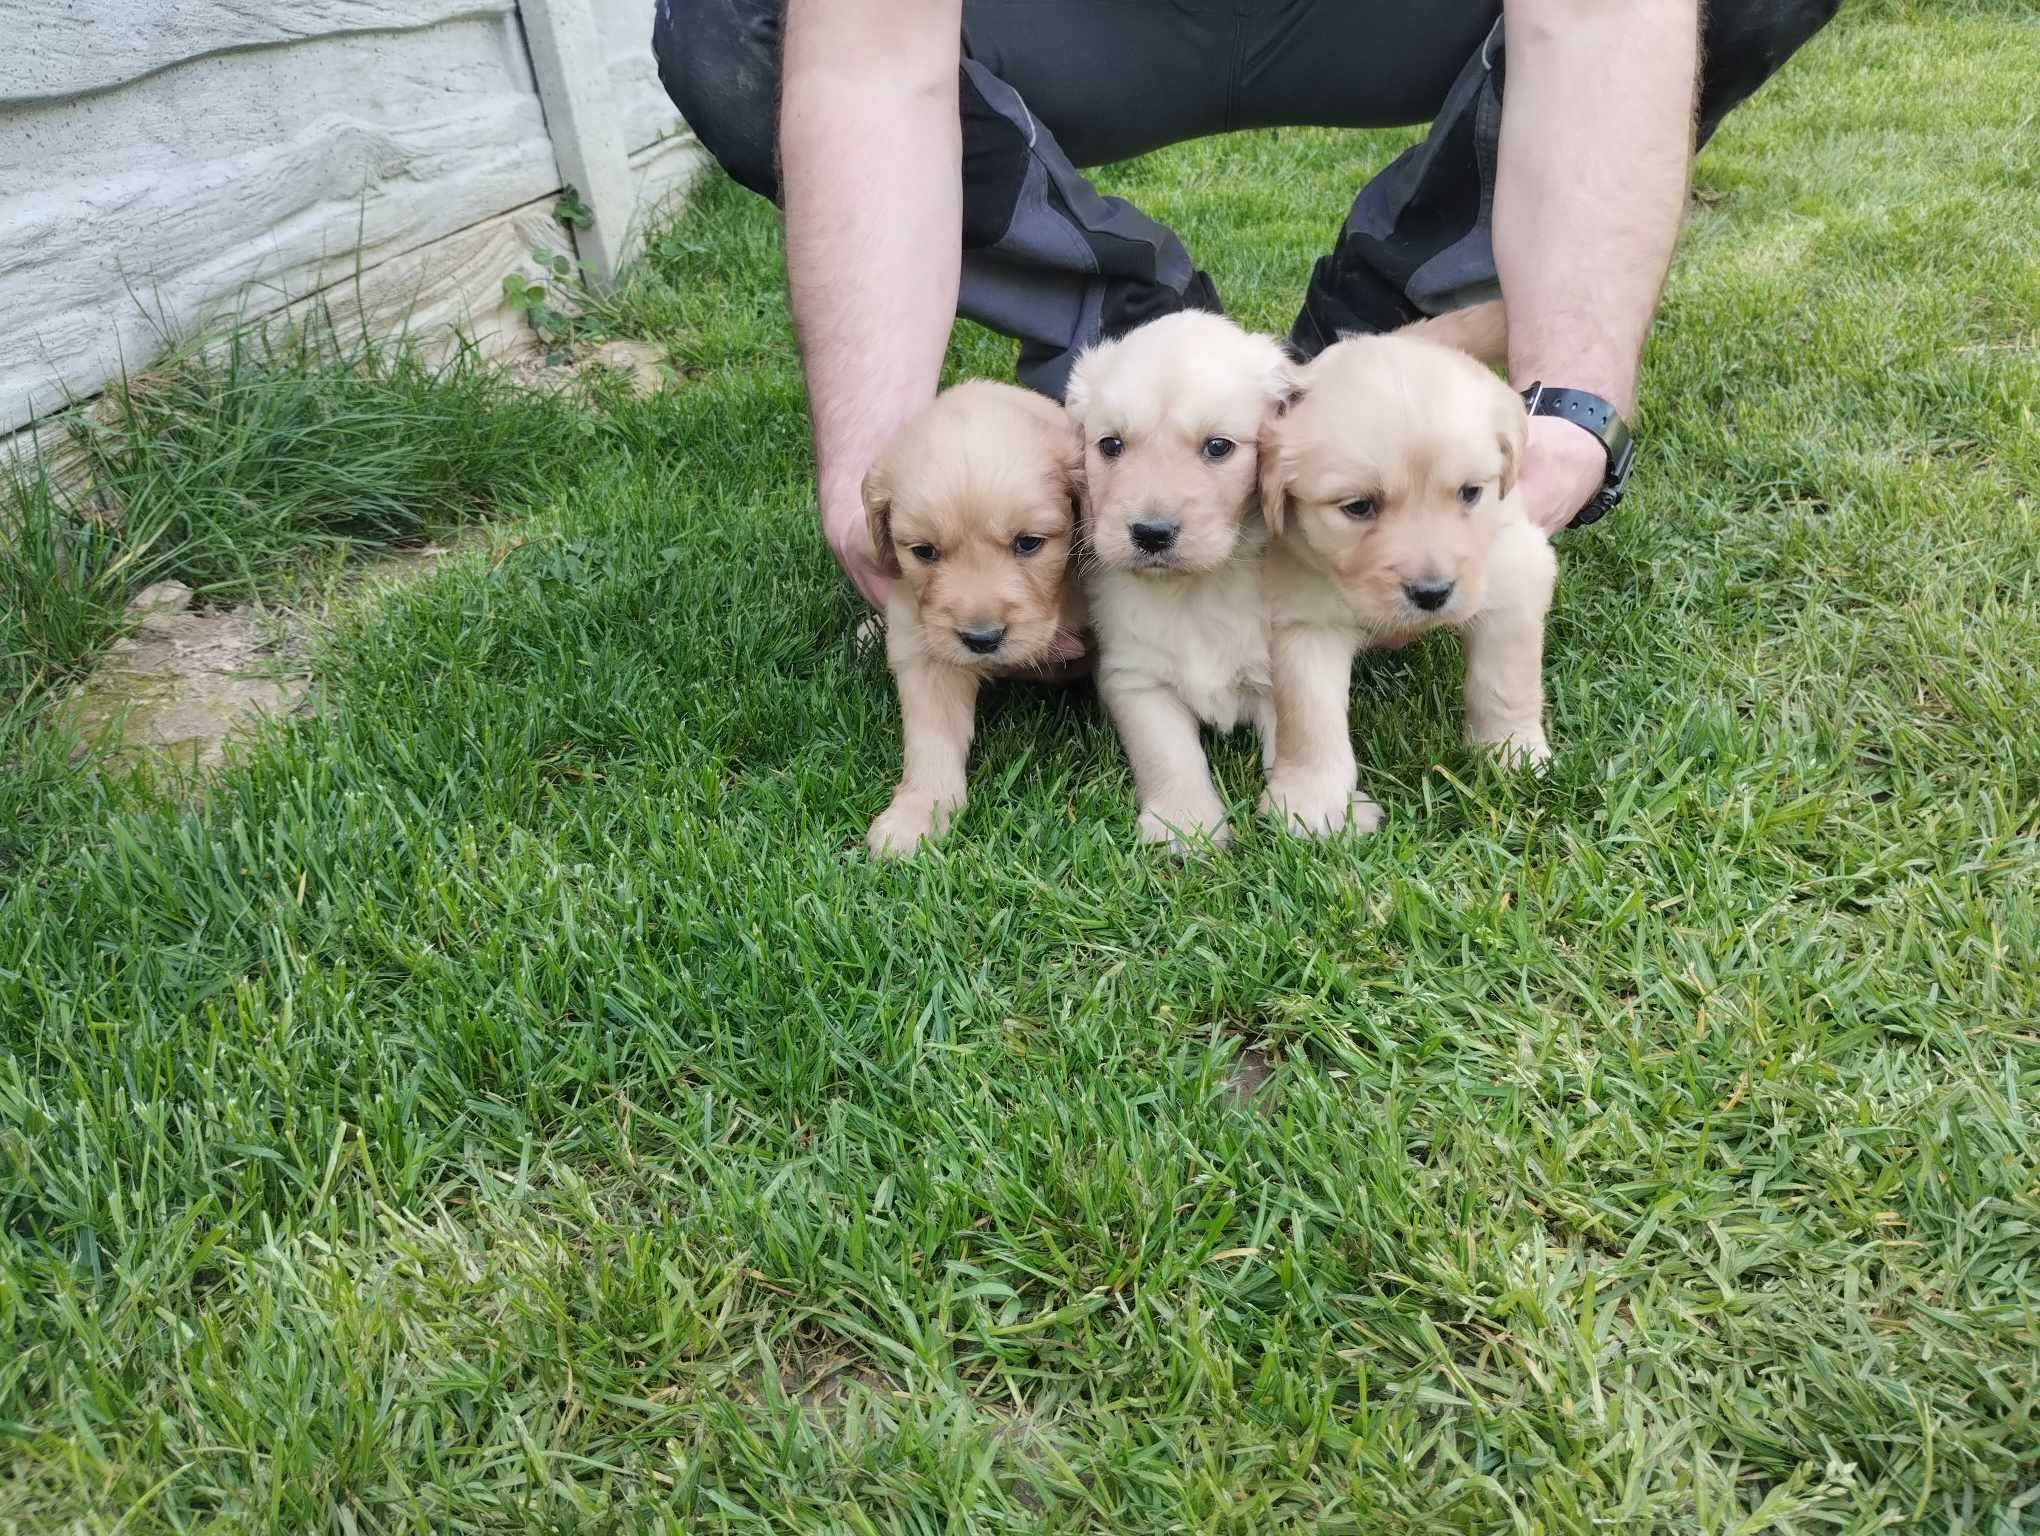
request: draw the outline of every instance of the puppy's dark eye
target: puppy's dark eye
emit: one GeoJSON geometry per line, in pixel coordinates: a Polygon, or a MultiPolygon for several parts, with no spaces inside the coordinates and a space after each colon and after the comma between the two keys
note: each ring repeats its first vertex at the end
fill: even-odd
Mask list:
{"type": "Polygon", "coordinates": [[[939,553],[934,545],[926,543],[921,543],[910,546],[910,551],[916,559],[925,564],[933,564],[939,559],[939,553]]]}
{"type": "Polygon", "coordinates": [[[1471,483],[1463,485],[1459,490],[1458,495],[1462,503],[1468,506],[1473,506],[1479,502],[1482,495],[1483,487],[1478,484],[1471,483]]]}
{"type": "Polygon", "coordinates": [[[1232,440],[1215,436],[1205,440],[1202,446],[1202,456],[1209,462],[1222,462],[1231,456],[1237,446],[1232,440]]]}
{"type": "Polygon", "coordinates": [[[1025,557],[1033,554],[1042,548],[1045,542],[1045,537],[1031,534],[1022,534],[1015,537],[1012,543],[1013,552],[1018,556],[1025,557]]]}
{"type": "Polygon", "coordinates": [[[1122,439],[1116,436],[1105,436],[1098,441],[1097,446],[1100,455],[1107,460],[1115,460],[1121,455],[1125,446],[1122,439]]]}
{"type": "Polygon", "coordinates": [[[1349,501],[1341,505],[1340,510],[1348,517],[1356,521],[1366,521],[1374,518],[1378,510],[1376,500],[1370,496],[1349,501]]]}

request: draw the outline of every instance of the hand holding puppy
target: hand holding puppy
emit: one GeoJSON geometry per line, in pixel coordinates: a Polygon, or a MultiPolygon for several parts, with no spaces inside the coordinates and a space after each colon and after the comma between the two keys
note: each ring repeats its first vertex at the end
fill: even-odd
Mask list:
{"type": "Polygon", "coordinates": [[[826,543],[840,567],[864,597],[881,615],[887,610],[895,578],[871,542],[868,518],[858,486],[853,485],[846,490],[824,487],[820,500],[820,518],[826,543]]]}
{"type": "Polygon", "coordinates": [[[1608,453],[1597,439],[1570,422],[1550,416],[1531,417],[1518,491],[1527,519],[1548,536],[1563,530],[1602,487],[1608,471],[1608,453]]]}

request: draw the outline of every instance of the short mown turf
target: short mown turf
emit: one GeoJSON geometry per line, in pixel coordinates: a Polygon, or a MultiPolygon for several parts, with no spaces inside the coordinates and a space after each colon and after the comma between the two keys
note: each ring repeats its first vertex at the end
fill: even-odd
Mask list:
{"type": "MultiPolygon", "coordinates": [[[[1135,847],[1129,776],[1088,693],[1011,687],[987,702],[968,809],[935,857],[878,868],[859,847],[898,766],[893,691],[818,537],[771,210],[719,185],[658,241],[606,321],[667,342],[684,381],[649,402],[589,405],[523,459],[479,427],[439,438],[524,479],[482,489],[391,440],[368,509],[412,507],[388,475],[517,510],[493,541],[336,638],[319,716],[271,732],[195,800],[73,769],[44,731],[1,751],[18,815],[0,921],[0,1530],[157,1532],[2020,1531],[2040,1526],[2040,616],[2039,30],[2010,10],[1883,7],[1821,36],[1712,145],[1650,356],[1633,501],[1599,528],[1567,536],[1549,659],[1552,773],[1522,782],[1458,747],[1458,649],[1445,638],[1361,666],[1352,719],[1384,832],[1340,847],[1294,844],[1252,823],[1257,767],[1243,742],[1217,752],[1241,836],[1230,854],[1178,864],[1135,847]]],[[[1103,178],[1177,226],[1247,321],[1286,328],[1309,264],[1400,136],[1289,132],[1186,147],[1103,178]]],[[[231,499],[171,455],[188,524],[231,499]]],[[[1006,370],[1011,347],[974,331],[956,344],[959,372],[1006,370]]],[[[353,512],[305,509],[319,528],[378,526],[353,512]]]]}

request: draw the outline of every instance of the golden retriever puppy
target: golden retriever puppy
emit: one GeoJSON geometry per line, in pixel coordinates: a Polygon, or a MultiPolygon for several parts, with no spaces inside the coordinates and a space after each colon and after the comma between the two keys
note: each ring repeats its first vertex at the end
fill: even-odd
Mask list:
{"type": "Polygon", "coordinates": [[[862,489],[871,541],[882,566],[897,577],[886,612],[887,656],[895,677],[903,719],[903,774],[890,803],[869,828],[868,847],[880,857],[903,857],[940,832],[966,800],[966,765],[981,680],[1044,665],[1083,628],[1081,593],[1068,575],[1082,443],[1061,406],[1030,391],[989,381],[970,381],[947,390],[903,429],[866,476],[862,489]]]}
{"type": "Polygon", "coordinates": [[[1464,638],[1466,737],[1516,763],[1539,767],[1551,754],[1543,729],[1542,650],[1557,564],[1547,536],[1530,522],[1514,492],[1527,435],[1526,407],[1505,383],[1465,353],[1413,334],[1346,339],[1325,350],[1299,377],[1299,393],[1265,435],[1261,456],[1263,514],[1279,535],[1265,560],[1278,747],[1263,805],[1293,830],[1316,835],[1378,826],[1380,809],[1359,790],[1348,717],[1351,664],[1358,648],[1398,643],[1439,627],[1457,628],[1464,638]]]}
{"type": "Polygon", "coordinates": [[[1065,401],[1085,440],[1085,588],[1098,642],[1097,685],[1127,752],[1139,799],[1139,837],[1180,851],[1201,838],[1222,846],[1231,835],[1200,739],[1200,724],[1222,730],[1250,724],[1261,734],[1265,762],[1274,752],[1274,718],[1260,562],[1268,534],[1258,507],[1257,467],[1259,434],[1289,387],[1289,365],[1280,344],[1211,313],[1187,311],[1157,319],[1083,355],[1072,372],[1065,401]]]}

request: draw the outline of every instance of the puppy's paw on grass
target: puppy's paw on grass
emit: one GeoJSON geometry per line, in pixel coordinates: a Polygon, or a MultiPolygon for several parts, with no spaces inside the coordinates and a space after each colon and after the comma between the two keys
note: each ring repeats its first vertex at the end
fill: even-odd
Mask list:
{"type": "Polygon", "coordinates": [[[1225,848],[1232,840],[1232,830],[1222,806],[1215,798],[1205,803],[1164,803],[1144,808],[1137,819],[1137,834],[1143,844],[1162,846],[1177,856],[1187,855],[1202,847],[1225,848]]]}
{"type": "Polygon", "coordinates": [[[939,803],[926,796],[896,798],[872,823],[867,836],[867,847],[873,856],[883,859],[900,859],[911,857],[926,843],[941,835],[956,807],[939,803]]]}
{"type": "Polygon", "coordinates": [[[1484,751],[1505,768],[1515,771],[1541,774],[1554,755],[1541,727],[1532,726],[1513,731],[1501,737],[1483,740],[1477,739],[1469,743],[1477,750],[1484,751]]]}
{"type": "Polygon", "coordinates": [[[1379,829],[1383,819],[1382,808],[1368,796],[1335,779],[1273,778],[1262,796],[1260,810],[1292,834],[1325,839],[1343,834],[1368,835],[1379,829]]]}
{"type": "Polygon", "coordinates": [[[1356,790],[1349,796],[1346,829],[1357,835],[1370,835],[1379,830],[1385,818],[1383,808],[1363,792],[1356,790]]]}

